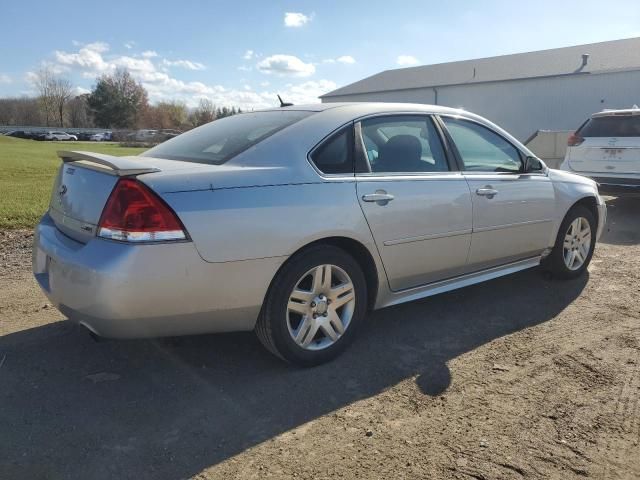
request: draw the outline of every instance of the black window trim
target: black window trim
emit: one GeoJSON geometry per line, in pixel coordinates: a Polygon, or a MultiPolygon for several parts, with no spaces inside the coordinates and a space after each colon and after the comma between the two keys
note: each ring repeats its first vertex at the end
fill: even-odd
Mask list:
{"type": "Polygon", "coordinates": [[[517,172],[501,172],[479,171],[469,171],[464,169],[464,163],[460,154],[447,128],[443,118],[452,118],[458,120],[463,120],[477,125],[484,128],[502,139],[514,148],[518,154],[521,162],[522,168],[524,168],[527,155],[517,146],[511,141],[498,132],[483,123],[471,118],[461,115],[443,113],[435,115],[449,144],[459,168],[462,173],[466,175],[530,175],[547,176],[547,168],[542,169],[541,171],[525,172],[521,170],[517,172]]]}
{"type": "Polygon", "coordinates": [[[443,136],[443,133],[436,119],[437,114],[426,112],[416,112],[408,111],[406,112],[380,112],[360,117],[355,120],[355,132],[356,136],[355,140],[356,146],[355,151],[356,157],[355,162],[356,168],[355,172],[357,177],[373,177],[377,178],[386,177],[430,177],[448,175],[459,172],[459,167],[453,154],[443,136]],[[372,172],[366,153],[362,132],[361,122],[371,119],[380,117],[424,117],[427,122],[431,121],[442,147],[449,170],[436,172],[372,172]]]}
{"type": "Polygon", "coordinates": [[[340,126],[332,131],[316,144],[307,154],[307,160],[316,173],[323,178],[337,179],[335,178],[349,178],[351,181],[355,175],[356,154],[355,141],[356,136],[355,131],[355,122],[352,120],[340,126]],[[336,137],[345,131],[347,131],[348,135],[348,144],[350,147],[349,155],[351,160],[351,173],[324,173],[318,168],[313,160],[313,154],[330,142],[336,137]]]}

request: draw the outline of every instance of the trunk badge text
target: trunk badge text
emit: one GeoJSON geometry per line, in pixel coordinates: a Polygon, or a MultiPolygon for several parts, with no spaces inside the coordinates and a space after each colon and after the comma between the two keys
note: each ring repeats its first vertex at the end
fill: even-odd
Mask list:
{"type": "Polygon", "coordinates": [[[59,189],[58,192],[59,195],[62,196],[67,192],[67,186],[63,184],[59,189]]]}

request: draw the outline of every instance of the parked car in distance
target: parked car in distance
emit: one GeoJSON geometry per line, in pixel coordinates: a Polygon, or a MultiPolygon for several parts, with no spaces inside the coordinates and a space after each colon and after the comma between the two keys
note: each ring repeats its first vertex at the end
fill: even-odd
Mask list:
{"type": "Polygon", "coordinates": [[[72,135],[65,132],[57,131],[49,131],[43,135],[43,140],[54,141],[77,141],[78,139],[76,135],[72,135]]]}
{"type": "Polygon", "coordinates": [[[178,130],[172,129],[163,129],[158,131],[158,135],[161,137],[162,141],[165,141],[175,137],[181,134],[182,134],[182,132],[178,130]]]}
{"type": "Polygon", "coordinates": [[[136,131],[134,135],[135,141],[142,142],[149,142],[154,140],[158,134],[158,130],[145,129],[140,130],[136,131]]]}
{"type": "Polygon", "coordinates": [[[34,139],[37,135],[32,132],[24,131],[19,130],[21,131],[11,131],[4,134],[6,136],[14,137],[15,138],[30,139],[34,139]]]}
{"type": "Polygon", "coordinates": [[[112,136],[111,132],[99,132],[101,133],[96,133],[91,135],[88,140],[95,141],[110,141],[112,137],[112,136]]]}
{"type": "Polygon", "coordinates": [[[330,103],[242,113],[195,128],[138,156],[118,157],[88,152],[59,152],[63,162],[55,181],[49,209],[35,228],[32,272],[46,294],[64,315],[100,336],[120,338],[155,337],[231,331],[254,330],[267,349],[287,361],[306,366],[326,362],[340,353],[354,338],[370,310],[402,303],[499,277],[542,264],[559,278],[574,278],[585,272],[606,219],[606,207],[592,179],[548,168],[514,137],[480,116],[461,110],[429,105],[367,103],[330,103]]]}
{"type": "Polygon", "coordinates": [[[597,181],[602,192],[616,194],[640,193],[640,109],[636,107],[631,109],[615,110],[606,110],[594,114],[580,126],[576,132],[569,137],[565,158],[560,169],[581,174],[597,181]]]}

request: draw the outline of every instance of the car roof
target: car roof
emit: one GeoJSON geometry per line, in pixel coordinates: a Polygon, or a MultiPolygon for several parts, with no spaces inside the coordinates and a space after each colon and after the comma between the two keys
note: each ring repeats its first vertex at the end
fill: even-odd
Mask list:
{"type": "Polygon", "coordinates": [[[596,113],[592,114],[591,118],[597,118],[611,116],[631,116],[640,115],[640,109],[638,106],[634,106],[634,107],[626,109],[606,109],[596,113]]]}
{"type": "Polygon", "coordinates": [[[416,111],[428,113],[440,113],[459,114],[465,110],[436,105],[411,103],[373,102],[333,102],[329,103],[303,104],[283,107],[270,108],[257,111],[279,111],[283,110],[321,112],[333,109],[348,109],[353,112],[359,111],[359,115],[366,115],[380,112],[401,111],[416,111]]]}

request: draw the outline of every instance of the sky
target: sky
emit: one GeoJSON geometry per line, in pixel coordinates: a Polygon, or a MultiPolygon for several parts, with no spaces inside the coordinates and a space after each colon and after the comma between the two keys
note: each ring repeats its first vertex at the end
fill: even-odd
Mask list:
{"type": "Polygon", "coordinates": [[[579,1],[512,1],[351,0],[296,0],[174,1],[111,0],[107,2],[31,0],[26,2],[5,1],[0,9],[0,96],[35,95],[33,80],[36,71],[46,66],[72,82],[78,94],[90,91],[99,76],[124,66],[147,89],[151,103],[175,99],[194,107],[203,96],[222,106],[236,106],[247,110],[277,105],[277,94],[296,104],[317,102],[320,95],[383,70],[537,50],[640,36],[640,4],[639,0],[579,1]]]}

